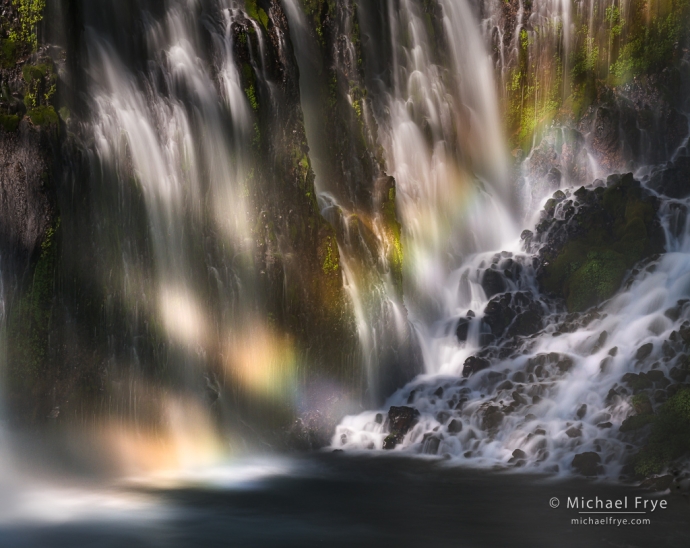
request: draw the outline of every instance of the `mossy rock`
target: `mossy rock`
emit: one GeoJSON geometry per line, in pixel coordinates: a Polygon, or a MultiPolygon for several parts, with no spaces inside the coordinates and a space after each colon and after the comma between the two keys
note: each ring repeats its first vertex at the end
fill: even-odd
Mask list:
{"type": "Polygon", "coordinates": [[[15,132],[18,128],[20,121],[20,117],[16,115],[10,115],[0,114],[0,127],[2,127],[5,132],[11,133],[15,132]]]}
{"type": "Polygon", "coordinates": [[[633,460],[634,469],[636,474],[642,477],[659,473],[674,460],[690,454],[690,388],[683,387],[661,406],[656,420],[652,420],[650,415],[631,417],[640,421],[649,421],[653,423],[652,433],[647,444],[633,460]]]}
{"type": "Polygon", "coordinates": [[[28,111],[27,115],[28,115],[34,125],[39,126],[58,126],[59,122],[58,114],[52,106],[39,106],[28,111]]]}
{"type": "Polygon", "coordinates": [[[9,38],[2,39],[2,44],[0,48],[0,66],[5,69],[9,69],[15,66],[22,48],[22,45],[9,38]]]}
{"type": "MultiPolygon", "coordinates": [[[[657,220],[658,205],[655,199],[646,193],[630,174],[612,178],[607,189],[580,189],[573,195],[579,202],[578,211],[561,226],[555,236],[548,233],[546,251],[542,254],[543,266],[539,277],[542,288],[550,294],[564,298],[569,311],[578,312],[599,304],[613,296],[619,288],[628,270],[639,261],[663,250],[663,234],[657,220]],[[566,242],[562,246],[551,245],[550,239],[566,242]]],[[[545,210],[546,217],[545,226],[550,226],[558,221],[553,221],[553,208],[545,210]]]]}

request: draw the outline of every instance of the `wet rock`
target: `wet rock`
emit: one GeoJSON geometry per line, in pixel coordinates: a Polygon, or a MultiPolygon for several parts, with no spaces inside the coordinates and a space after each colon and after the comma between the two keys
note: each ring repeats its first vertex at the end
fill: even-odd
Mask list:
{"type": "Polygon", "coordinates": [[[605,373],[608,369],[611,363],[612,363],[612,359],[611,357],[607,357],[600,361],[599,368],[602,373],[605,373]]]}
{"type": "Polygon", "coordinates": [[[512,389],[514,385],[511,381],[507,380],[503,382],[496,388],[497,391],[504,390],[508,390],[512,389]]]}
{"type": "Polygon", "coordinates": [[[526,377],[525,373],[521,371],[516,371],[512,376],[512,380],[517,383],[523,383],[526,381],[526,377]]]}
{"type": "Polygon", "coordinates": [[[490,363],[487,359],[474,356],[470,356],[465,360],[462,373],[462,377],[468,377],[473,374],[490,367],[490,363]]]}
{"type": "Polygon", "coordinates": [[[658,477],[650,478],[643,481],[640,485],[641,488],[646,489],[653,491],[664,491],[670,488],[674,480],[674,476],[670,474],[658,477]]]}
{"type": "Polygon", "coordinates": [[[383,414],[381,413],[377,413],[375,417],[375,422],[378,424],[382,424],[383,422],[383,414]]]}
{"type": "Polygon", "coordinates": [[[568,437],[573,438],[581,437],[582,435],[582,428],[583,427],[580,426],[576,427],[571,427],[565,432],[568,437]]]}
{"type": "Polygon", "coordinates": [[[487,305],[484,312],[483,324],[487,326],[494,337],[501,336],[506,330],[516,315],[511,306],[512,298],[512,294],[504,294],[491,300],[487,305]]]}
{"type": "Polygon", "coordinates": [[[675,366],[668,372],[671,379],[679,383],[685,382],[685,380],[690,373],[688,370],[680,367],[675,366]]]}
{"type": "Polygon", "coordinates": [[[414,408],[403,406],[398,407],[393,406],[389,409],[388,418],[388,425],[390,433],[384,440],[383,449],[393,449],[397,444],[402,442],[405,436],[412,427],[416,424],[419,419],[420,414],[418,410],[414,408]]]}
{"type": "Polygon", "coordinates": [[[443,387],[439,387],[434,391],[433,395],[440,398],[441,397],[443,396],[444,391],[443,387]]]}
{"type": "Polygon", "coordinates": [[[644,415],[653,413],[653,409],[649,397],[645,394],[640,394],[635,396],[632,401],[633,407],[638,415],[644,415]]]}
{"type": "Polygon", "coordinates": [[[487,298],[491,298],[495,295],[502,293],[507,289],[506,283],[502,274],[495,270],[491,269],[486,269],[482,277],[481,285],[486,294],[487,298]]]}
{"type": "Polygon", "coordinates": [[[690,160],[686,157],[679,157],[676,161],[656,168],[652,172],[646,185],[662,194],[671,198],[684,198],[690,195],[690,185],[687,184],[690,179],[690,160]]]}
{"type": "Polygon", "coordinates": [[[576,414],[576,415],[578,419],[581,419],[586,415],[587,411],[587,405],[585,404],[583,404],[578,410],[576,414]]]}
{"type": "Polygon", "coordinates": [[[658,370],[651,370],[646,373],[647,378],[652,381],[652,382],[657,383],[664,380],[665,378],[664,374],[662,371],[658,370]]]}
{"type": "Polygon", "coordinates": [[[577,209],[570,219],[558,221],[552,218],[548,230],[537,229],[539,264],[537,268],[537,278],[544,292],[551,295],[564,298],[569,311],[583,311],[608,299],[619,289],[625,275],[634,264],[647,257],[663,251],[664,237],[657,215],[659,204],[658,199],[650,195],[630,173],[616,178],[612,178],[607,188],[583,188],[576,191],[579,195],[577,209]]]}
{"type": "Polygon", "coordinates": [[[607,429],[612,427],[613,426],[611,422],[607,421],[607,422],[598,423],[597,426],[598,428],[603,429],[607,429]]]}
{"type": "Polygon", "coordinates": [[[584,476],[591,477],[603,474],[603,467],[601,464],[601,458],[599,454],[594,452],[583,452],[585,453],[576,454],[573,459],[572,466],[578,473],[584,476]]]}
{"type": "Polygon", "coordinates": [[[517,405],[527,405],[527,400],[520,394],[516,391],[515,390],[512,394],[513,399],[517,405]]]}
{"type": "Polygon", "coordinates": [[[627,373],[622,377],[621,381],[635,391],[644,390],[644,389],[652,387],[652,381],[644,374],[627,373]]]}
{"type": "Polygon", "coordinates": [[[614,357],[617,355],[618,351],[618,347],[616,346],[615,346],[611,348],[608,353],[610,356],[614,357]]]}
{"type": "Polygon", "coordinates": [[[437,435],[425,434],[422,443],[422,453],[426,454],[435,455],[437,454],[440,446],[441,440],[437,435]]]}
{"type": "Polygon", "coordinates": [[[463,428],[463,425],[461,421],[457,419],[452,419],[448,425],[447,429],[449,433],[453,434],[461,432],[463,428]]]}
{"type": "Polygon", "coordinates": [[[664,357],[668,359],[672,359],[677,353],[675,349],[673,347],[669,342],[670,341],[664,341],[662,344],[662,353],[664,357]]]}
{"type": "Polygon", "coordinates": [[[489,431],[496,430],[501,424],[503,422],[504,416],[499,407],[495,406],[489,406],[486,410],[484,414],[483,421],[483,428],[489,431]]]}
{"type": "Polygon", "coordinates": [[[467,340],[470,324],[471,326],[471,320],[465,318],[461,318],[458,323],[456,330],[456,336],[460,342],[464,342],[467,340]]]}
{"type": "Polygon", "coordinates": [[[534,310],[530,309],[518,315],[515,320],[509,331],[509,335],[528,336],[538,332],[542,327],[542,311],[539,309],[534,310]]]}
{"type": "Polygon", "coordinates": [[[436,419],[440,424],[444,424],[450,417],[451,415],[450,413],[445,411],[441,411],[436,415],[436,419]]]}
{"type": "Polygon", "coordinates": [[[637,351],[635,356],[637,360],[643,360],[650,356],[653,350],[653,343],[648,343],[641,346],[637,351]]]}

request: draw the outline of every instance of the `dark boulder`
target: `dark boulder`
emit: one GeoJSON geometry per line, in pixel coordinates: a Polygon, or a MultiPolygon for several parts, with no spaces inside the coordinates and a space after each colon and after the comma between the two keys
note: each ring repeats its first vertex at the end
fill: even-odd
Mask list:
{"type": "Polygon", "coordinates": [[[452,419],[454,420],[451,420],[447,427],[448,432],[453,434],[461,432],[463,428],[463,425],[461,421],[457,419],[452,419]]]}
{"type": "Polygon", "coordinates": [[[401,443],[404,437],[419,419],[420,414],[418,410],[414,408],[403,406],[398,407],[393,406],[389,409],[388,418],[388,426],[390,433],[385,439],[383,445],[383,449],[393,449],[399,443],[401,443]]]}
{"type": "Polygon", "coordinates": [[[470,356],[465,360],[462,373],[462,377],[468,377],[473,374],[490,367],[490,363],[487,359],[474,356],[470,356]]]}
{"type": "Polygon", "coordinates": [[[456,330],[456,336],[460,342],[464,342],[467,340],[469,329],[472,320],[465,318],[461,318],[458,323],[456,330]]]}
{"type": "Polygon", "coordinates": [[[486,269],[482,277],[481,285],[486,294],[487,298],[490,298],[497,294],[502,293],[506,290],[507,286],[503,275],[495,269],[486,269]]]}
{"type": "Polygon", "coordinates": [[[590,477],[599,475],[603,473],[603,468],[601,464],[601,459],[600,455],[594,452],[586,452],[575,455],[572,462],[572,467],[581,475],[590,477]]]}
{"type": "Polygon", "coordinates": [[[635,356],[637,360],[643,360],[648,357],[652,353],[653,349],[653,343],[647,343],[638,348],[635,356]]]}
{"type": "Polygon", "coordinates": [[[666,196],[679,199],[684,198],[690,195],[690,157],[680,157],[676,161],[657,168],[653,171],[647,183],[649,187],[666,196]]]}
{"type": "Polygon", "coordinates": [[[498,337],[502,335],[506,330],[515,317],[516,313],[511,306],[512,298],[512,294],[506,293],[491,300],[487,305],[484,311],[483,325],[487,326],[493,336],[498,337]]]}
{"type": "Polygon", "coordinates": [[[636,263],[657,253],[663,252],[665,238],[658,219],[659,201],[640,185],[631,174],[610,176],[606,187],[577,189],[574,213],[565,219],[557,218],[546,210],[542,212],[543,221],[537,226],[537,234],[531,244],[531,249],[538,252],[539,262],[537,269],[537,277],[542,289],[546,294],[564,298],[569,311],[578,312],[599,304],[613,296],[618,291],[626,274],[636,263]]]}
{"type": "Polygon", "coordinates": [[[501,411],[499,407],[495,406],[489,406],[485,411],[482,424],[484,429],[490,431],[496,430],[501,424],[505,416],[501,411]]]}

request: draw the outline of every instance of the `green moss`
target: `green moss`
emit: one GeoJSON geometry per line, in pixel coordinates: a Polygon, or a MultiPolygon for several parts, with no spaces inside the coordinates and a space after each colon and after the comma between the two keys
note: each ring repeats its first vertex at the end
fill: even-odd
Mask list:
{"type": "Polygon", "coordinates": [[[582,311],[612,297],[618,289],[628,269],[646,256],[664,250],[661,242],[649,229],[654,222],[655,210],[651,203],[644,197],[638,183],[628,174],[604,191],[600,201],[605,215],[597,208],[585,208],[579,219],[582,230],[581,236],[566,243],[554,258],[548,256],[541,282],[546,291],[564,298],[570,311],[582,311]]]}
{"type": "Polygon", "coordinates": [[[8,376],[11,388],[30,389],[40,377],[42,371],[47,365],[49,334],[51,326],[54,280],[58,257],[57,241],[60,225],[59,217],[53,226],[47,230],[42,243],[40,255],[34,269],[31,283],[12,310],[8,323],[8,334],[12,341],[8,363],[8,376]]]}
{"type": "Polygon", "coordinates": [[[671,1],[666,5],[651,12],[651,19],[645,2],[636,3],[633,7],[630,31],[623,44],[618,57],[611,67],[611,72],[616,78],[618,83],[623,83],[635,76],[655,72],[659,72],[671,66],[678,58],[680,51],[679,44],[688,37],[689,19],[689,0],[671,1]]]}
{"type": "Polygon", "coordinates": [[[322,265],[323,272],[327,275],[336,273],[340,270],[338,248],[334,238],[328,237],[327,236],[325,248],[325,256],[322,265]]]}
{"type": "Polygon", "coordinates": [[[18,128],[20,121],[19,116],[15,115],[10,115],[0,114],[0,125],[4,130],[6,132],[15,132],[18,128]]]}
{"type": "Polygon", "coordinates": [[[3,40],[0,49],[0,67],[7,69],[14,67],[18,60],[18,54],[20,50],[20,47],[15,40],[8,38],[3,40]]]}
{"type": "Polygon", "coordinates": [[[45,63],[34,65],[24,65],[22,68],[22,74],[26,85],[24,102],[27,109],[32,109],[41,106],[49,106],[57,88],[57,75],[54,70],[52,64],[45,63]]]}
{"type": "Polygon", "coordinates": [[[623,422],[620,428],[620,432],[624,432],[623,433],[635,431],[641,429],[646,426],[655,422],[657,417],[654,415],[647,414],[643,415],[635,415],[627,418],[623,422]]]}
{"type": "Polygon", "coordinates": [[[402,231],[401,224],[398,222],[396,210],[396,191],[395,186],[391,186],[388,190],[382,205],[382,215],[388,246],[387,260],[392,276],[394,284],[400,295],[402,295],[403,271],[403,260],[402,231]]]}
{"type": "Polygon", "coordinates": [[[635,473],[642,476],[659,473],[675,459],[688,455],[690,451],[690,388],[684,387],[668,400],[659,411],[658,417],[654,424],[648,443],[638,454],[634,460],[635,473]]]}
{"type": "Polygon", "coordinates": [[[28,111],[27,115],[28,115],[34,125],[41,126],[58,126],[59,122],[59,118],[55,110],[52,106],[39,106],[28,111]]]}
{"type": "Polygon", "coordinates": [[[597,250],[589,251],[581,266],[571,275],[564,285],[567,296],[566,300],[569,311],[582,311],[603,301],[613,296],[620,286],[626,271],[626,263],[621,255],[604,248],[597,250]]]}
{"type": "Polygon", "coordinates": [[[253,85],[251,85],[247,88],[245,88],[245,93],[249,101],[250,105],[254,111],[258,111],[259,107],[258,101],[256,97],[255,89],[253,85]]]}
{"type": "Polygon", "coordinates": [[[45,0],[12,0],[12,5],[16,7],[19,19],[18,26],[10,30],[9,37],[14,43],[22,42],[28,45],[32,52],[36,50],[38,45],[37,34],[37,29],[38,25],[43,19],[43,12],[45,8],[45,0]]]}
{"type": "Polygon", "coordinates": [[[247,14],[252,18],[257,21],[267,30],[269,20],[268,16],[265,11],[261,8],[257,6],[257,0],[245,0],[245,9],[247,14]]]}
{"type": "Polygon", "coordinates": [[[244,63],[242,66],[242,73],[245,84],[244,90],[250,104],[250,105],[255,112],[258,112],[259,108],[259,104],[256,91],[256,78],[253,69],[249,63],[244,63]]]}

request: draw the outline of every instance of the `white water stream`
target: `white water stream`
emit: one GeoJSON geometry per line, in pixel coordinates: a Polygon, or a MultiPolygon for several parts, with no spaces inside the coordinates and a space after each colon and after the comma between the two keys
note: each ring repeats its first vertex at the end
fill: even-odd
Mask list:
{"type": "MultiPolygon", "coordinates": [[[[601,455],[606,475],[616,478],[631,447],[619,438],[618,428],[631,411],[630,397],[606,398],[625,373],[657,368],[667,376],[673,362],[663,359],[662,344],[690,315],[686,306],[675,321],[663,314],[690,292],[690,239],[685,225],[681,234],[672,237],[673,205],[690,204],[689,200],[664,200],[660,212],[667,237],[667,253],[632,279],[630,285],[604,305],[599,318],[574,332],[554,336],[556,317],[549,318],[529,351],[494,362],[492,368],[464,380],[460,377],[465,359],[479,351],[477,327],[464,344],[455,337],[456,320],[472,310],[480,319],[488,301],[480,282],[480,266],[490,264],[495,254],[504,250],[526,265],[520,279],[508,289],[536,292],[536,281],[519,238],[520,229],[534,227],[528,219],[523,227],[517,222],[507,185],[507,156],[502,140],[494,83],[485,45],[477,30],[481,26],[466,2],[443,2],[447,41],[453,54],[452,78],[440,78],[441,69],[428,58],[424,22],[414,2],[400,2],[400,11],[390,10],[393,48],[397,48],[395,88],[390,93],[384,144],[388,165],[398,184],[398,208],[405,231],[406,301],[423,346],[426,372],[390,397],[383,408],[345,418],[335,432],[331,447],[348,450],[381,449],[388,432],[384,418],[389,406],[414,406],[422,416],[395,451],[443,455],[472,466],[506,465],[517,460],[535,470],[569,472],[574,454],[593,450],[601,455]],[[551,353],[567,356],[574,364],[568,371],[555,371],[545,380],[524,373],[530,358],[551,353]],[[508,411],[497,426],[486,423],[487,407],[503,408],[514,401],[515,412],[508,411]],[[652,342],[652,354],[643,360],[634,358],[639,346],[652,342]],[[465,143],[453,141],[454,129],[469,135],[465,143]],[[483,184],[461,182],[473,173],[483,184]],[[603,331],[607,333],[606,343],[595,348],[603,331]],[[407,42],[394,33],[404,28],[407,42]],[[512,458],[518,448],[525,456],[512,458]],[[456,78],[462,85],[447,85],[456,78]]],[[[563,10],[561,17],[567,21],[569,10],[563,10]]]]}

